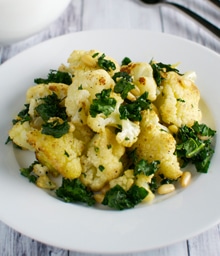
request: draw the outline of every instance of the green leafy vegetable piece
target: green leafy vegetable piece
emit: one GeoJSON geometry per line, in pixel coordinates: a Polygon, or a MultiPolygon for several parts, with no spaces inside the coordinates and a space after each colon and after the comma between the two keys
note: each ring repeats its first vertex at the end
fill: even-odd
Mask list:
{"type": "Polygon", "coordinates": [[[128,57],[124,57],[122,61],[121,65],[127,65],[132,62],[130,58],[128,57]]]}
{"type": "Polygon", "coordinates": [[[31,119],[31,118],[29,114],[29,108],[30,104],[24,104],[25,108],[18,113],[17,118],[12,120],[13,125],[17,123],[18,122],[24,123],[24,122],[32,120],[31,119]]]}
{"type": "Polygon", "coordinates": [[[69,85],[72,83],[72,78],[70,74],[66,72],[63,72],[54,70],[50,70],[49,74],[48,75],[47,79],[42,78],[38,78],[34,79],[34,82],[38,84],[42,84],[55,83],[61,83],[69,85]]]}
{"type": "Polygon", "coordinates": [[[132,85],[133,80],[131,76],[128,73],[124,72],[118,72],[114,74],[113,77],[112,77],[115,82],[116,83],[114,88],[114,92],[122,94],[121,95],[122,99],[125,99],[127,96],[129,91],[133,89],[135,87],[133,83],[132,85]]]}
{"type": "Polygon", "coordinates": [[[33,173],[33,169],[35,164],[39,164],[39,162],[38,161],[34,161],[28,168],[20,168],[20,172],[22,176],[26,177],[30,182],[35,184],[37,180],[38,176],[37,175],[33,173]]]}
{"type": "Polygon", "coordinates": [[[212,137],[215,135],[216,131],[213,130],[206,125],[195,122],[193,126],[189,127],[185,125],[180,128],[177,135],[177,139],[176,152],[175,152],[179,159],[181,159],[183,163],[183,167],[190,163],[194,164],[198,172],[207,173],[212,157],[214,153],[214,149],[212,148],[211,141],[212,137]]]}
{"type": "Polygon", "coordinates": [[[103,201],[102,204],[105,205],[109,206],[109,207],[114,209],[121,210],[127,209],[135,207],[135,205],[139,204],[147,195],[148,193],[148,191],[142,187],[138,187],[137,185],[133,185],[128,191],[125,191],[120,185],[116,185],[108,191],[107,191],[103,201]]]}
{"type": "Polygon", "coordinates": [[[110,60],[105,59],[106,55],[104,54],[102,54],[98,59],[98,64],[100,68],[102,68],[107,71],[115,70],[116,68],[116,67],[115,63],[110,60]]]}
{"type": "Polygon", "coordinates": [[[41,133],[44,134],[53,136],[55,138],[59,138],[63,136],[64,134],[68,133],[70,127],[67,121],[65,121],[62,123],[59,122],[59,120],[55,120],[52,122],[48,122],[42,125],[42,128],[41,133]]]}
{"type": "Polygon", "coordinates": [[[150,108],[151,103],[152,102],[147,99],[148,95],[147,91],[146,93],[145,91],[137,100],[132,102],[132,101],[127,100],[124,104],[119,107],[120,117],[122,119],[128,119],[132,121],[140,121],[142,120],[141,111],[150,108]]]}
{"type": "Polygon", "coordinates": [[[40,99],[43,100],[43,103],[37,106],[35,109],[37,112],[46,123],[51,117],[58,117],[64,120],[67,120],[66,108],[61,106],[60,103],[61,101],[55,93],[53,92],[54,93],[43,98],[40,99]]]}
{"type": "Polygon", "coordinates": [[[134,175],[143,174],[147,175],[145,176],[150,176],[150,175],[155,173],[158,169],[160,162],[161,161],[152,161],[150,164],[147,160],[141,159],[141,160],[136,163],[138,164],[135,164],[134,171],[134,175]]]}
{"type": "Polygon", "coordinates": [[[80,202],[85,203],[90,206],[94,205],[95,204],[95,200],[93,196],[93,193],[89,190],[87,188],[79,179],[76,179],[72,180],[63,178],[61,187],[59,187],[56,191],[56,195],[60,198],[66,202],[70,203],[73,202],[80,202]]]}
{"type": "Polygon", "coordinates": [[[91,105],[90,106],[90,114],[92,117],[96,117],[97,114],[102,113],[107,117],[108,116],[114,111],[116,104],[116,99],[110,97],[111,89],[105,89],[100,92],[102,93],[97,93],[96,95],[96,99],[93,99],[93,101],[91,105]]]}
{"type": "Polygon", "coordinates": [[[168,72],[172,71],[178,73],[176,74],[183,75],[181,74],[180,74],[178,69],[172,67],[172,65],[168,64],[160,63],[162,62],[157,63],[153,62],[153,59],[152,61],[151,59],[150,64],[153,70],[153,75],[156,82],[158,86],[160,86],[162,81],[165,78],[162,75],[162,73],[168,72]]]}

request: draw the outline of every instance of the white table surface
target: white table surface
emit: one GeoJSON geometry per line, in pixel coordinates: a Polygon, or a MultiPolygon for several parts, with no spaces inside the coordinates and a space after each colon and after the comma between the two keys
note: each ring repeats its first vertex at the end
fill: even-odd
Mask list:
{"type": "MultiPolygon", "coordinates": [[[[85,30],[122,28],[139,29],[143,29],[155,31],[160,31],[176,35],[196,42],[207,47],[220,54],[220,40],[216,37],[183,14],[170,7],[164,6],[151,6],[142,4],[139,0],[73,0],[60,18],[43,31],[25,40],[12,45],[2,47],[0,54],[0,59],[2,63],[22,51],[45,40],[65,34],[85,30]]],[[[0,221],[0,256],[56,256],[86,256],[86,254],[77,252],[69,251],[54,247],[38,242],[15,231],[0,221]]],[[[141,253],[129,254],[133,256],[140,256],[144,255],[149,256],[220,256],[220,224],[197,236],[181,242],[151,251],[141,253]]],[[[220,27],[220,9],[215,6],[207,0],[174,0],[174,2],[180,3],[202,15],[219,27],[220,27]]]]}

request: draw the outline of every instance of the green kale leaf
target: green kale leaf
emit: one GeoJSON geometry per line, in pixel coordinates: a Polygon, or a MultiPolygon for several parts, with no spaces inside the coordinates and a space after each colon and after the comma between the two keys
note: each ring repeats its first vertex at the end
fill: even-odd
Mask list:
{"type": "Polygon", "coordinates": [[[103,201],[102,204],[114,209],[121,210],[127,209],[135,207],[135,205],[139,204],[148,194],[148,191],[142,187],[138,187],[137,185],[133,185],[128,191],[125,191],[120,185],[116,185],[108,191],[107,191],[103,201]]]}
{"type": "Polygon", "coordinates": [[[120,117],[122,119],[128,119],[132,121],[140,121],[142,120],[141,111],[144,110],[149,109],[152,102],[147,99],[149,93],[145,92],[135,101],[128,101],[130,100],[125,101],[125,104],[124,104],[119,107],[120,117]]]}
{"type": "Polygon", "coordinates": [[[54,70],[50,70],[49,74],[48,75],[47,79],[42,78],[38,78],[34,79],[34,81],[36,84],[40,84],[57,83],[61,83],[69,85],[72,83],[72,78],[70,74],[66,72],[63,72],[54,70]]]}
{"type": "Polygon", "coordinates": [[[161,161],[153,161],[150,163],[146,160],[142,159],[136,163],[134,169],[134,175],[143,174],[147,176],[151,176],[150,175],[155,173],[158,169],[160,162],[161,161]]]}
{"type": "Polygon", "coordinates": [[[122,99],[125,99],[127,96],[129,91],[136,87],[132,84],[133,80],[131,76],[128,73],[124,72],[118,72],[114,74],[113,77],[112,77],[115,82],[114,92],[122,94],[121,95],[122,99]]]}
{"type": "Polygon", "coordinates": [[[212,148],[211,141],[216,132],[204,124],[200,124],[196,121],[192,127],[185,126],[181,126],[177,134],[177,142],[176,149],[175,153],[182,163],[182,167],[186,166],[189,162],[190,163],[194,164],[198,172],[207,173],[212,157],[214,153],[214,149],[212,148]]]}
{"type": "Polygon", "coordinates": [[[32,120],[31,119],[31,118],[29,114],[29,108],[30,104],[24,104],[25,108],[18,113],[17,118],[12,120],[13,125],[17,123],[18,122],[24,123],[24,122],[32,120]]]}
{"type": "Polygon", "coordinates": [[[53,92],[54,93],[43,98],[40,99],[43,100],[43,103],[42,103],[35,108],[36,112],[40,115],[42,119],[46,122],[52,117],[58,117],[64,120],[67,120],[66,108],[60,105],[61,101],[55,93],[53,92]]]}
{"type": "Polygon", "coordinates": [[[178,69],[172,67],[172,65],[168,64],[160,63],[162,62],[156,63],[152,60],[151,59],[150,64],[153,70],[153,76],[155,80],[157,85],[160,86],[162,81],[164,78],[162,74],[166,72],[170,72],[171,71],[175,72],[180,75],[183,75],[181,74],[180,74],[178,69]]]}
{"type": "Polygon", "coordinates": [[[20,172],[22,176],[26,177],[30,182],[35,184],[37,180],[38,176],[37,175],[33,173],[33,169],[35,164],[39,164],[39,162],[38,161],[34,161],[28,168],[20,168],[20,172]]]}
{"type": "Polygon", "coordinates": [[[93,193],[89,190],[87,188],[79,179],[76,179],[72,180],[63,178],[61,187],[59,187],[56,191],[56,195],[60,198],[66,202],[70,203],[73,202],[80,202],[85,203],[90,206],[94,205],[95,204],[95,200],[93,196],[93,193]]]}
{"type": "Polygon", "coordinates": [[[69,132],[69,129],[70,127],[67,121],[62,122],[60,123],[58,119],[57,119],[52,122],[48,122],[42,125],[42,128],[41,133],[44,134],[53,136],[55,138],[59,138],[63,136],[64,135],[69,132]]]}
{"type": "Polygon", "coordinates": [[[98,64],[100,68],[102,68],[107,71],[115,70],[116,68],[115,63],[110,60],[105,59],[106,55],[104,54],[102,54],[98,59],[98,64]]]}
{"type": "Polygon", "coordinates": [[[96,117],[97,114],[103,113],[106,117],[110,115],[115,109],[116,103],[116,99],[110,97],[111,89],[105,89],[100,92],[102,93],[97,93],[96,95],[96,99],[93,99],[93,101],[91,105],[90,106],[90,114],[92,117],[96,117]]]}

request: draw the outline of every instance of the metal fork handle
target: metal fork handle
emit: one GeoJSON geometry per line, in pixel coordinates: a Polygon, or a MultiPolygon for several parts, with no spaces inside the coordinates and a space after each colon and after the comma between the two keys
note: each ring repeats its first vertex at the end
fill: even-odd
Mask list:
{"type": "Polygon", "coordinates": [[[188,9],[185,7],[176,3],[166,2],[165,3],[175,7],[188,15],[193,18],[198,22],[203,25],[203,26],[214,34],[219,38],[220,38],[220,28],[211,23],[207,20],[197,14],[189,9],[188,9]]]}

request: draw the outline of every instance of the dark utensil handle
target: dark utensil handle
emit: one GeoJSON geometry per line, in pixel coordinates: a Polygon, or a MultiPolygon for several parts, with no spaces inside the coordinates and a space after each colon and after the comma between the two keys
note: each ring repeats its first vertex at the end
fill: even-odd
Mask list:
{"type": "MultiPolygon", "coordinates": [[[[217,36],[219,39],[220,37],[220,28],[211,23],[207,20],[203,18],[197,14],[190,10],[185,7],[178,4],[169,2],[165,2],[165,3],[175,7],[187,14],[201,24],[207,29],[217,36]]],[[[215,0],[211,0],[213,1],[215,0]]]]}
{"type": "Polygon", "coordinates": [[[220,7],[220,0],[208,0],[217,6],[220,7]]]}

